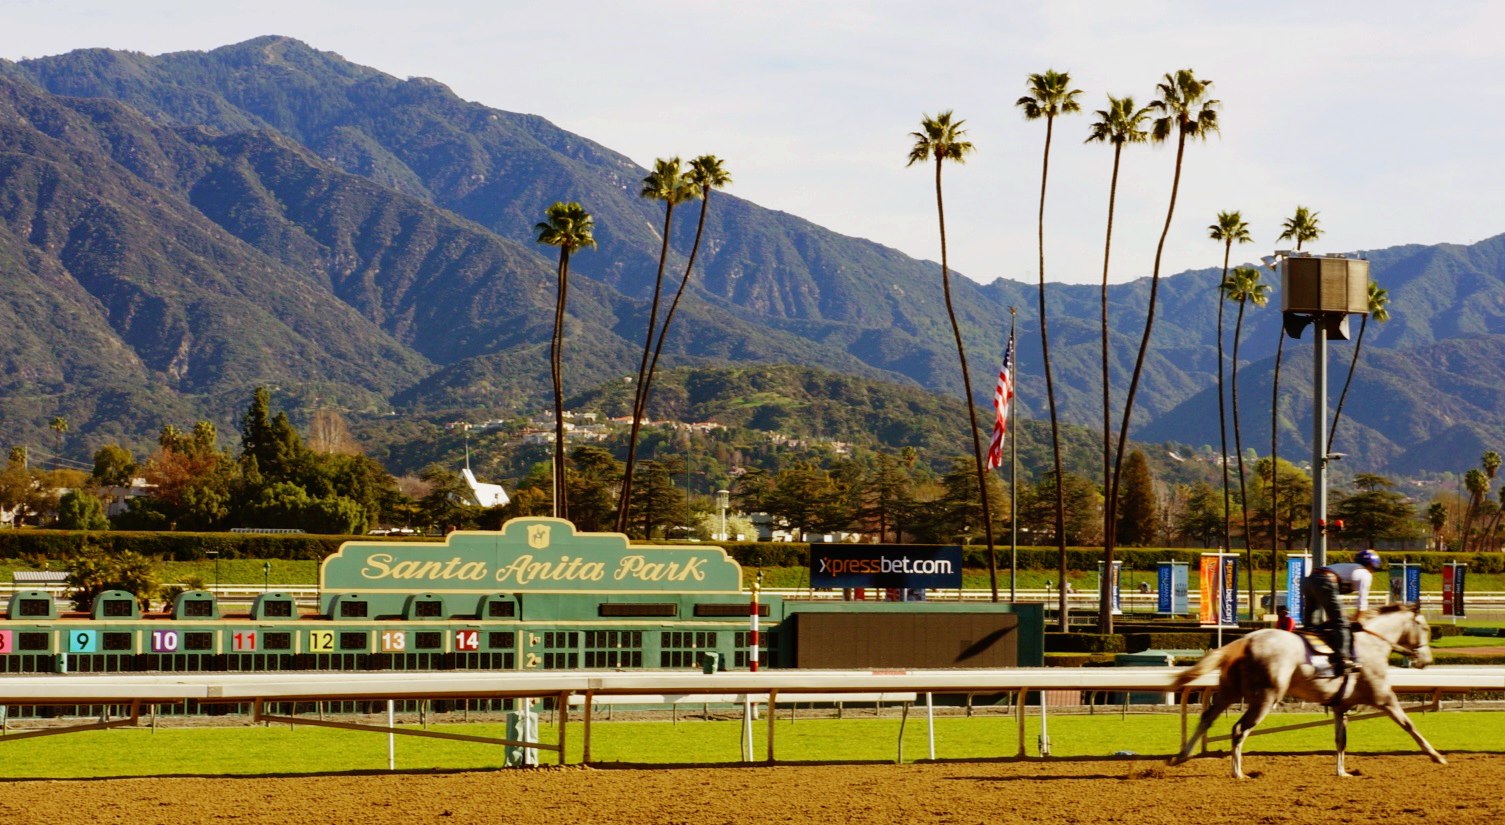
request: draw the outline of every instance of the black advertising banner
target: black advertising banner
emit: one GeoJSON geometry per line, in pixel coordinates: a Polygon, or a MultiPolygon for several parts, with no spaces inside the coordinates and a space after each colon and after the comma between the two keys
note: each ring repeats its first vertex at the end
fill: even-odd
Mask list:
{"type": "Polygon", "coordinates": [[[810,552],[810,587],[857,588],[907,588],[911,589],[960,588],[962,581],[962,552],[960,546],[865,545],[832,545],[812,544],[810,552]]]}

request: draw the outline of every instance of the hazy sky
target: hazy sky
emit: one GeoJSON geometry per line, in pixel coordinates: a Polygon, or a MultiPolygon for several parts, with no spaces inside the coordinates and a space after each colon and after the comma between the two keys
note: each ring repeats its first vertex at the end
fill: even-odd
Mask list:
{"type": "MultiPolygon", "coordinates": [[[[1505,231],[1505,4],[1486,2],[1086,2],[824,2],[684,0],[576,0],[572,2],[332,0],[4,0],[0,56],[14,60],[97,46],[151,53],[208,49],[265,34],[287,35],[394,75],[435,77],[465,98],[506,110],[538,114],[648,165],[656,156],[714,153],[727,160],[739,196],[931,260],[939,257],[931,170],[905,169],[909,138],[922,114],[950,108],[966,121],[978,151],[966,165],[947,169],[946,188],[951,264],[976,280],[1037,277],[1036,228],[1044,124],[1025,122],[1014,107],[1030,72],[1069,71],[1086,113],[1058,120],[1047,209],[1047,279],[1093,283],[1100,278],[1111,149],[1083,142],[1090,116],[1110,92],[1148,102],[1161,75],[1185,67],[1214,82],[1214,95],[1224,102],[1222,137],[1188,147],[1182,189],[1162,273],[1219,264],[1221,249],[1205,235],[1218,210],[1240,209],[1254,231],[1249,260],[1274,248],[1280,222],[1299,204],[1318,210],[1328,234],[1316,249],[1347,252],[1404,243],[1473,242],[1505,231]]],[[[1167,204],[1174,146],[1126,148],[1115,230],[1113,281],[1148,276],[1167,204]]]]}

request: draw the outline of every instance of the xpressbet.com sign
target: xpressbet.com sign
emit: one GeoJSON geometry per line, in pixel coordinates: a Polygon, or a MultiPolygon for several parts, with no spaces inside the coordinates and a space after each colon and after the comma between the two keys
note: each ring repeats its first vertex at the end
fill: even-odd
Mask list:
{"type": "Polygon", "coordinates": [[[811,545],[810,580],[812,587],[861,587],[927,589],[961,587],[962,552],[959,546],[928,546],[892,545],[862,547],[811,545]]]}

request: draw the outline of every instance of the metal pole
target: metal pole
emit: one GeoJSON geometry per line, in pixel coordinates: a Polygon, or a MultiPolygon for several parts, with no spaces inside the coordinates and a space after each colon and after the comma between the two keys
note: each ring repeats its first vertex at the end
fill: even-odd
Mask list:
{"type": "Polygon", "coordinates": [[[1327,359],[1327,337],[1323,314],[1313,315],[1314,342],[1312,455],[1313,489],[1310,535],[1314,568],[1326,567],[1326,549],[1325,526],[1327,511],[1327,455],[1326,451],[1327,431],[1326,417],[1327,413],[1326,395],[1327,389],[1326,363],[1327,359]]]}
{"type": "MultiPolygon", "coordinates": [[[[1010,481],[1011,503],[1011,551],[1010,574],[1010,602],[1017,602],[1018,505],[1017,492],[1017,476],[1018,464],[1017,445],[1019,421],[1017,415],[1019,377],[1020,370],[1016,348],[1010,383],[1012,398],[1010,402],[1010,414],[1016,418],[1015,424],[1008,429],[1011,440],[1011,474],[1010,481]]],[[[1014,341],[1015,315],[1011,307],[1011,328],[1010,341],[1014,341]]]]}
{"type": "Polygon", "coordinates": [[[395,770],[395,734],[390,731],[395,727],[394,701],[389,699],[387,702],[387,725],[389,729],[388,738],[388,770],[395,770]]]}

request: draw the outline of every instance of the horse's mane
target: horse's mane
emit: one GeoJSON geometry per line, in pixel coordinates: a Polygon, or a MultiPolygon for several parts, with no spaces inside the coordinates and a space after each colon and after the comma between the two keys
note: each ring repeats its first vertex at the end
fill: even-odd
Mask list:
{"type": "Polygon", "coordinates": [[[1413,611],[1413,605],[1405,603],[1393,603],[1370,609],[1361,612],[1357,617],[1360,622],[1381,616],[1407,611],[1413,611]]]}

